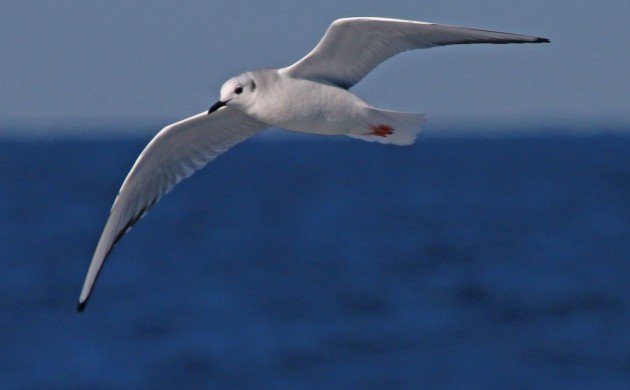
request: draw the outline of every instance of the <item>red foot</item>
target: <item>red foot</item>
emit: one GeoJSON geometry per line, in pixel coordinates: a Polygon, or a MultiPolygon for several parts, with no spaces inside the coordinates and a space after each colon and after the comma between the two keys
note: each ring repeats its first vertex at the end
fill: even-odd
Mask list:
{"type": "Polygon", "coordinates": [[[374,135],[384,137],[385,137],[394,133],[393,128],[387,125],[381,124],[382,125],[373,126],[371,127],[372,131],[372,132],[366,134],[369,135],[374,135]]]}

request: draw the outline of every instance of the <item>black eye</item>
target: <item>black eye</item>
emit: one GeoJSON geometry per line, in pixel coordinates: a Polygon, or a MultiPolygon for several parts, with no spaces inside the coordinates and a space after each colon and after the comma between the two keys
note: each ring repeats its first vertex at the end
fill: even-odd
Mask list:
{"type": "Polygon", "coordinates": [[[237,86],[234,91],[237,94],[241,94],[243,92],[243,88],[241,86],[237,86]]]}

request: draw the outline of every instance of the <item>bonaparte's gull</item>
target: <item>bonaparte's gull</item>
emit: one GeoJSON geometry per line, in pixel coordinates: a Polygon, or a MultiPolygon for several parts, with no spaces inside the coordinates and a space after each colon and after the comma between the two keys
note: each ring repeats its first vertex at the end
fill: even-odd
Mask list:
{"type": "Polygon", "coordinates": [[[396,145],[409,145],[413,143],[425,119],[424,115],[378,109],[365,102],[348,90],[383,61],[399,53],[409,50],[456,44],[486,43],[493,44],[550,42],[544,38],[413,21],[368,17],[336,19],[330,26],[317,46],[302,59],[290,66],[279,69],[264,69],[247,72],[227,80],[221,88],[219,100],[209,110],[163,128],[149,143],[137,159],[123,183],[115,200],[91,261],[78,303],[78,311],[83,311],[98,275],[113,246],[136,221],[140,218],[165,194],[181,181],[233,146],[267,127],[277,127],[299,132],[329,135],[345,135],[363,140],[396,145]]]}

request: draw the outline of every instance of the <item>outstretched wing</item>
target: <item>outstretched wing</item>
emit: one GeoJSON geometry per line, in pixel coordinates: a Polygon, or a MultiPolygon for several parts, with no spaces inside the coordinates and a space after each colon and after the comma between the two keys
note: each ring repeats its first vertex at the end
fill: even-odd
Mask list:
{"type": "Polygon", "coordinates": [[[79,299],[78,312],[83,310],[91,293],[98,275],[106,259],[114,245],[135,222],[140,218],[166,193],[182,180],[188,177],[228,149],[266,127],[266,125],[234,109],[225,107],[209,115],[204,112],[165,127],[152,139],[139,156],[123,183],[113,205],[89,267],[79,299]]]}
{"type": "Polygon", "coordinates": [[[488,43],[493,44],[550,42],[545,38],[512,34],[421,22],[383,18],[360,17],[339,19],[332,23],[319,43],[309,54],[294,64],[280,71],[293,77],[333,84],[348,89],[358,82],[380,63],[399,53],[410,50],[457,44],[488,43]]]}

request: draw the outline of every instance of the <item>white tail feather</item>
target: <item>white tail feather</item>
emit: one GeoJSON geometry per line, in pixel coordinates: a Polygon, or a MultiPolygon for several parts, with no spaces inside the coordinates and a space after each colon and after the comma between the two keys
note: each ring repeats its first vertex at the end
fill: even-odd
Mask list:
{"type": "Polygon", "coordinates": [[[374,129],[370,128],[366,128],[364,134],[349,134],[350,137],[364,140],[370,142],[378,142],[383,144],[406,145],[410,145],[414,143],[418,134],[421,130],[421,126],[426,120],[425,114],[408,113],[371,108],[370,110],[373,118],[372,127],[386,126],[391,128],[392,134],[381,135],[371,134],[374,129]]]}

